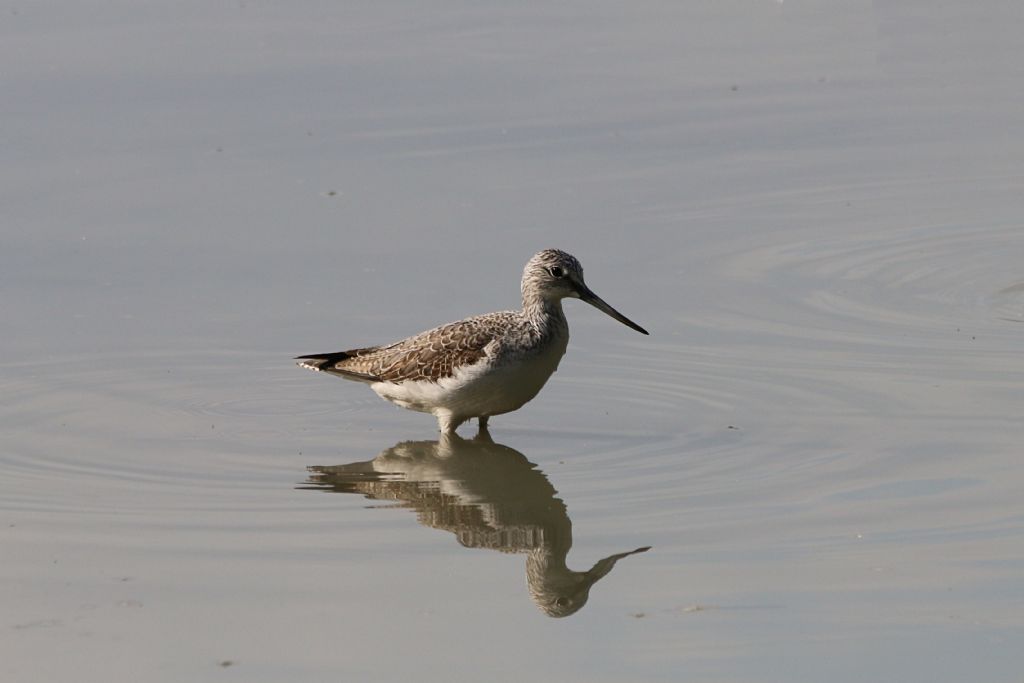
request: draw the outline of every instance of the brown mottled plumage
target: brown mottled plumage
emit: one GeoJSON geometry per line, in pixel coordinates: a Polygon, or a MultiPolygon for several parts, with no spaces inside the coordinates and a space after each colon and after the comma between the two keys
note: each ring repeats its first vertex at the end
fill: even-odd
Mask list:
{"type": "Polygon", "coordinates": [[[648,333],[599,298],[584,283],[582,265],[566,252],[550,249],[537,253],[525,266],[521,285],[523,310],[490,313],[443,325],[390,345],[298,357],[303,367],[369,383],[378,395],[404,408],[435,414],[442,432],[451,433],[468,418],[477,417],[484,426],[490,416],[514,411],[533,398],[556,369],[568,343],[568,326],[560,303],[564,297],[579,298],[643,334],[648,333]]]}
{"type": "Polygon", "coordinates": [[[471,365],[487,357],[487,346],[503,335],[515,321],[517,314],[513,312],[499,312],[467,319],[443,325],[387,346],[369,347],[328,354],[304,356],[299,359],[320,360],[316,369],[366,381],[379,382],[398,382],[418,380],[434,381],[452,376],[458,367],[471,365]]]}

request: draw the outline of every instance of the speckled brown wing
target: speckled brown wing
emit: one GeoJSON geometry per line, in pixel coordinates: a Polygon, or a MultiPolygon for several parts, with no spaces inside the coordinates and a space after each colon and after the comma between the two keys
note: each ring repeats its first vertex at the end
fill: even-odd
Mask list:
{"type": "Polygon", "coordinates": [[[370,363],[371,373],[385,381],[396,382],[422,380],[436,380],[452,376],[458,367],[475,364],[487,356],[487,347],[505,330],[508,323],[505,317],[492,314],[453,323],[436,328],[384,348],[362,359],[370,363]]]}
{"type": "Polygon", "coordinates": [[[441,326],[385,347],[371,347],[336,353],[303,357],[317,362],[305,364],[309,367],[364,381],[381,381],[396,382],[426,380],[434,381],[452,376],[458,367],[475,364],[487,356],[489,344],[506,332],[517,320],[516,313],[502,312],[471,318],[441,326]]]}

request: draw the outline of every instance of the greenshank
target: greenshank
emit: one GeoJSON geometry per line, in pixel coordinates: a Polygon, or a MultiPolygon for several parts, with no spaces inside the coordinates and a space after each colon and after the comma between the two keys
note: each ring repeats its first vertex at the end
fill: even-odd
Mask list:
{"type": "Polygon", "coordinates": [[[296,357],[302,367],[369,384],[379,396],[403,408],[435,415],[441,433],[453,434],[459,425],[474,417],[485,427],[490,417],[516,410],[535,397],[557,367],[568,346],[569,332],[561,301],[565,298],[579,298],[641,334],[649,332],[617,311],[586,286],[580,261],[562,250],[550,249],[535,254],[525,266],[521,282],[522,310],[484,314],[443,325],[389,345],[366,347],[337,352],[296,357]]]}

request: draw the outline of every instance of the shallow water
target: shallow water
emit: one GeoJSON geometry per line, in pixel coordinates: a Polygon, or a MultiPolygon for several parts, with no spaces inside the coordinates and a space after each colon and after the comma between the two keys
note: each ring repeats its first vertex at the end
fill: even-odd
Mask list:
{"type": "Polygon", "coordinates": [[[5,118],[0,273],[4,360],[0,367],[0,676],[5,680],[393,680],[1012,681],[1020,678],[1024,625],[1024,469],[1020,460],[1024,333],[1024,99],[1016,3],[750,3],[481,7],[314,3],[294,6],[51,2],[8,9],[0,43],[10,110],[5,118]],[[516,305],[521,266],[534,251],[554,245],[576,254],[595,292],[653,333],[644,338],[577,301],[566,302],[573,338],[558,373],[530,405],[492,421],[491,440],[440,441],[431,417],[392,408],[363,387],[295,368],[291,356],[393,340],[450,319],[516,305]]]}

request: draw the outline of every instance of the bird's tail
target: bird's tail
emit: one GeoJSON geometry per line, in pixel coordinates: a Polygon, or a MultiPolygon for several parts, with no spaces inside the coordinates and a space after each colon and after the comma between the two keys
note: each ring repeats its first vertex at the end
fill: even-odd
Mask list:
{"type": "Polygon", "coordinates": [[[295,360],[300,361],[297,365],[316,371],[329,371],[333,370],[336,364],[342,361],[355,357],[356,353],[349,351],[336,352],[319,354],[313,354],[296,357],[295,360]]]}
{"type": "Polygon", "coordinates": [[[377,346],[329,353],[307,355],[294,358],[300,366],[319,372],[325,372],[348,379],[370,383],[379,382],[379,378],[372,374],[362,370],[343,366],[344,362],[377,350],[377,346]]]}

